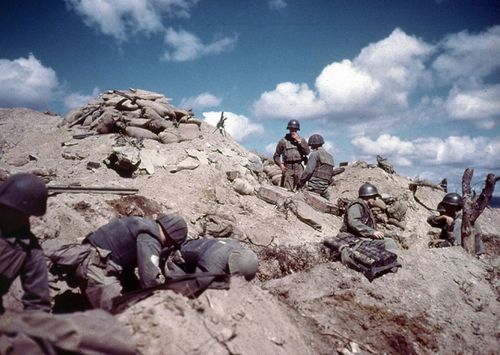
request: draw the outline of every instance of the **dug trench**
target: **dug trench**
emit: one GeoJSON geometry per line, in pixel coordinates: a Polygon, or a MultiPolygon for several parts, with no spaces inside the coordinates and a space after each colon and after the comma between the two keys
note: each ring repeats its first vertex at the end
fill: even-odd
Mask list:
{"type": "MultiPolygon", "coordinates": [[[[358,349],[365,353],[376,353],[411,354],[434,352],[439,349],[435,336],[443,329],[430,323],[427,314],[423,313],[416,316],[395,312],[379,306],[379,301],[372,304],[359,303],[355,296],[356,291],[351,284],[360,280],[358,276],[339,282],[335,291],[308,299],[291,293],[287,287],[281,285],[295,282],[289,277],[305,278],[313,268],[338,270],[346,267],[333,260],[325,249],[318,246],[307,245],[297,246],[269,246],[258,251],[260,263],[258,279],[262,281],[262,287],[278,298],[278,300],[289,308],[291,317],[298,325],[317,354],[331,354],[333,349],[339,353],[354,352],[358,349]],[[272,281],[279,280],[277,284],[272,281]]],[[[320,270],[325,276],[323,281],[327,282],[328,274],[320,270]]],[[[380,295],[371,295],[380,301],[380,295]]]]}

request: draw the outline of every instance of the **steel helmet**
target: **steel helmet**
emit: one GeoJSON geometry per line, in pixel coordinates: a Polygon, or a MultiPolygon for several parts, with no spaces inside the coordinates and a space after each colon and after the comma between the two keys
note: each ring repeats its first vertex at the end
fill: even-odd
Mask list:
{"type": "Polygon", "coordinates": [[[229,270],[232,275],[239,275],[244,276],[247,281],[252,280],[257,272],[258,268],[258,258],[256,254],[251,250],[244,248],[240,249],[237,249],[231,252],[228,261],[229,270]]]}
{"type": "Polygon", "coordinates": [[[438,203],[436,210],[439,212],[446,212],[446,208],[444,203],[443,202],[439,202],[441,203],[438,203]]]}
{"type": "Polygon", "coordinates": [[[159,223],[163,230],[173,242],[176,248],[180,248],[180,245],[186,240],[187,236],[187,225],[184,219],[178,214],[173,213],[164,215],[158,218],[157,221],[159,223]]]}
{"type": "Polygon", "coordinates": [[[41,216],[45,214],[47,206],[48,190],[44,181],[40,178],[32,174],[26,173],[17,173],[7,178],[0,187],[0,204],[4,205],[28,215],[41,216]]]}
{"type": "Polygon", "coordinates": [[[447,193],[443,198],[442,203],[447,205],[461,207],[463,206],[463,200],[461,196],[459,194],[455,193],[447,193]]]}
{"type": "Polygon", "coordinates": [[[378,196],[379,194],[377,188],[373,185],[369,183],[365,183],[359,188],[358,195],[360,197],[367,197],[378,196]]]}
{"type": "Polygon", "coordinates": [[[322,136],[318,134],[314,134],[310,136],[308,141],[308,145],[311,146],[315,145],[320,146],[324,144],[324,140],[322,136]]]}
{"type": "Polygon", "coordinates": [[[287,125],[287,129],[291,129],[292,128],[298,130],[300,130],[300,124],[298,120],[293,119],[289,121],[287,125]]]}

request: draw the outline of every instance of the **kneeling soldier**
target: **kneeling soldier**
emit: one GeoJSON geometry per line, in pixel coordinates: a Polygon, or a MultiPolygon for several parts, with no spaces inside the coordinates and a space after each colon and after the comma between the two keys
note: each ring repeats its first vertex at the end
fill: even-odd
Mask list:
{"type": "Polygon", "coordinates": [[[128,217],[116,220],[101,227],[85,238],[81,245],[72,245],[63,247],[51,254],[50,258],[55,266],[55,270],[70,266],[76,263],[74,272],[69,277],[75,277],[76,281],[93,307],[109,310],[112,308],[112,300],[123,292],[155,286],[161,283],[160,257],[180,247],[187,237],[187,225],[184,219],[178,214],[167,214],[155,220],[139,217],[128,217]],[[139,281],[135,275],[135,267],[138,267],[139,281]]]}
{"type": "Polygon", "coordinates": [[[7,293],[16,276],[20,276],[24,294],[22,298],[22,302],[25,310],[37,310],[49,312],[51,307],[46,263],[43,251],[35,237],[30,231],[29,216],[42,216],[46,211],[48,192],[46,185],[39,177],[31,174],[20,173],[10,176],[0,187],[0,314],[4,312],[1,297],[7,293]]]}

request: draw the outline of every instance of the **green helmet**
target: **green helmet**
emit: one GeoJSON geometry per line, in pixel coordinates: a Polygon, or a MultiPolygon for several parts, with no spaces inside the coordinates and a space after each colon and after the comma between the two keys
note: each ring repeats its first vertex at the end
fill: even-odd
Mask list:
{"type": "Polygon", "coordinates": [[[320,146],[324,144],[324,140],[322,136],[318,134],[314,134],[312,135],[311,135],[308,141],[308,145],[311,146],[315,145],[320,146]]]}
{"type": "Polygon", "coordinates": [[[173,242],[176,248],[180,248],[180,245],[186,240],[187,236],[187,225],[184,219],[178,214],[173,213],[171,214],[163,215],[156,220],[161,226],[164,231],[173,242]]]}
{"type": "Polygon", "coordinates": [[[300,124],[298,120],[293,119],[289,121],[287,125],[287,129],[293,129],[300,130],[300,124]]]}
{"type": "Polygon", "coordinates": [[[360,197],[371,197],[378,196],[379,194],[377,188],[373,185],[369,183],[365,183],[359,188],[358,195],[360,197]]]}
{"type": "Polygon", "coordinates": [[[12,175],[6,179],[0,187],[0,204],[4,205],[28,215],[41,216],[45,214],[47,205],[48,191],[44,181],[40,178],[32,174],[26,173],[20,173],[12,175]]]}
{"type": "Polygon", "coordinates": [[[455,193],[447,193],[443,198],[442,203],[447,205],[459,207],[463,207],[463,200],[461,196],[459,194],[455,193]]]}
{"type": "Polygon", "coordinates": [[[237,275],[244,276],[247,281],[252,280],[257,272],[258,268],[258,258],[256,254],[251,250],[244,248],[238,249],[232,251],[229,257],[228,264],[230,273],[233,275],[237,275]]]}

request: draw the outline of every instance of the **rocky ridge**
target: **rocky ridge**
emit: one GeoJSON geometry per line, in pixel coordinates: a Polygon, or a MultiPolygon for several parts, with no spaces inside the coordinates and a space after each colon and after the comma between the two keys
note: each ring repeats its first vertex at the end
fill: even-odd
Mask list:
{"type": "MultiPolygon", "coordinates": [[[[50,197],[48,214],[32,221],[33,229],[46,249],[66,243],[80,241],[88,233],[113,218],[126,215],[154,216],[165,211],[179,211],[189,222],[190,235],[230,236],[244,241],[260,255],[261,265],[258,278],[250,283],[233,280],[230,291],[208,290],[197,300],[188,300],[169,291],[162,291],[128,309],[116,318],[133,333],[133,339],[142,353],[155,354],[174,352],[227,354],[276,353],[412,353],[447,352],[494,353],[498,347],[499,281],[499,256],[500,212],[488,208],[481,217],[487,239],[488,254],[479,260],[468,255],[460,248],[427,249],[429,227],[424,222],[430,211],[424,206],[435,206],[444,193],[424,186],[417,190],[418,202],[408,188],[409,179],[363,163],[351,164],[337,177],[330,201],[320,201],[322,206],[340,207],[343,200],[353,198],[360,184],[366,181],[374,182],[388,201],[405,201],[404,226],[387,223],[384,228],[401,236],[399,242],[407,247],[402,253],[401,262],[404,266],[396,273],[382,276],[371,283],[362,275],[330,260],[321,247],[322,237],[337,233],[342,221],[335,213],[320,212],[314,203],[308,205],[306,195],[292,195],[274,186],[269,163],[244,149],[228,136],[213,133],[214,127],[201,122],[186,139],[166,143],[114,133],[87,136],[83,139],[72,138],[82,132],[80,127],[61,125],[62,118],[24,109],[0,110],[0,171],[7,173],[30,171],[42,176],[51,185],[105,186],[138,189],[138,194],[124,197],[112,194],[58,194],[50,197]],[[104,163],[118,146],[137,149],[140,162],[132,174],[124,177],[104,163]]],[[[19,287],[13,289],[6,306],[19,310],[19,287]]]]}

